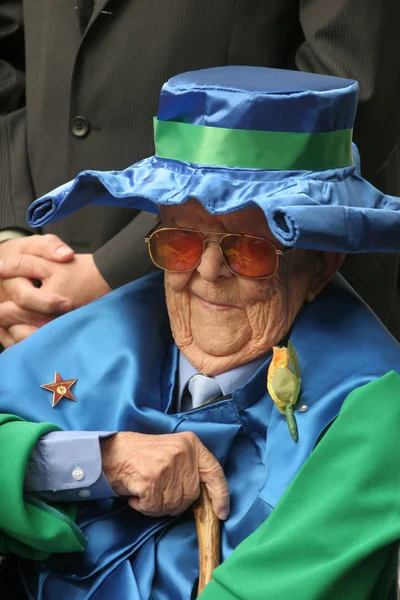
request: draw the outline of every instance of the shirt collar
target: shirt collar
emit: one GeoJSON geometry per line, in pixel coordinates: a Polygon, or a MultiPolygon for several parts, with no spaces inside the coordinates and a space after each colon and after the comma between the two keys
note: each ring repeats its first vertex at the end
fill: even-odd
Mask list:
{"type": "MultiPolygon", "coordinates": [[[[265,361],[268,355],[264,355],[252,361],[229,370],[216,376],[215,378],[220,386],[223,396],[231,394],[237,389],[246,384],[265,361]]],[[[179,352],[178,374],[179,396],[179,402],[181,402],[183,392],[187,384],[191,377],[199,373],[187,359],[182,352],[179,352]]]]}

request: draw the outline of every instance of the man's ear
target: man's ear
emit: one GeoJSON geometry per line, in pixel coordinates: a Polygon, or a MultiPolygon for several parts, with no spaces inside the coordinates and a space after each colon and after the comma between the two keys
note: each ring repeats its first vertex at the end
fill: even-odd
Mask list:
{"type": "Polygon", "coordinates": [[[345,253],[339,253],[324,251],[319,251],[317,259],[318,265],[308,293],[306,297],[306,302],[311,303],[315,298],[325,287],[331,280],[342,264],[345,257],[345,253]]]}

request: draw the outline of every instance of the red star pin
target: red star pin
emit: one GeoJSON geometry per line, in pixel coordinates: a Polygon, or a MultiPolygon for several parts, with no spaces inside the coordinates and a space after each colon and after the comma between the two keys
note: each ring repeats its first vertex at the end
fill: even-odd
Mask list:
{"type": "Polygon", "coordinates": [[[52,392],[53,392],[53,398],[52,407],[54,408],[63,397],[64,397],[76,402],[76,399],[70,390],[70,389],[78,379],[63,380],[59,373],[55,371],[55,378],[54,383],[50,383],[41,385],[41,387],[52,392]]]}

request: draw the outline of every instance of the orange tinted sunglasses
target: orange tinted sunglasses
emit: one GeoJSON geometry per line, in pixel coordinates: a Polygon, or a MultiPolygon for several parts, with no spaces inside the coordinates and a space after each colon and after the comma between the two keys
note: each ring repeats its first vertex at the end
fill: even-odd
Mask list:
{"type": "Polygon", "coordinates": [[[146,236],[145,241],[148,245],[150,257],[155,265],[163,270],[173,272],[186,272],[194,270],[200,263],[207,242],[218,244],[225,263],[229,270],[236,275],[250,279],[259,279],[271,277],[277,272],[279,258],[294,248],[279,249],[269,240],[265,238],[241,233],[230,233],[220,234],[213,232],[204,232],[183,228],[161,228],[152,231],[146,236]],[[219,240],[213,239],[219,235],[219,240]],[[214,237],[207,238],[208,234],[214,237]]]}

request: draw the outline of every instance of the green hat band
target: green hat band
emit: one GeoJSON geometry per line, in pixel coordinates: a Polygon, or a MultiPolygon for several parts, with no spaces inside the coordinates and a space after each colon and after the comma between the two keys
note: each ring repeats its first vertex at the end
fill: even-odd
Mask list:
{"type": "Polygon", "coordinates": [[[352,128],[323,133],[301,133],[232,129],[196,125],[172,121],[161,121],[154,117],[154,138],[157,157],[197,164],[246,169],[277,170],[301,170],[318,171],[345,167],[353,164],[352,145],[352,128]]]}

